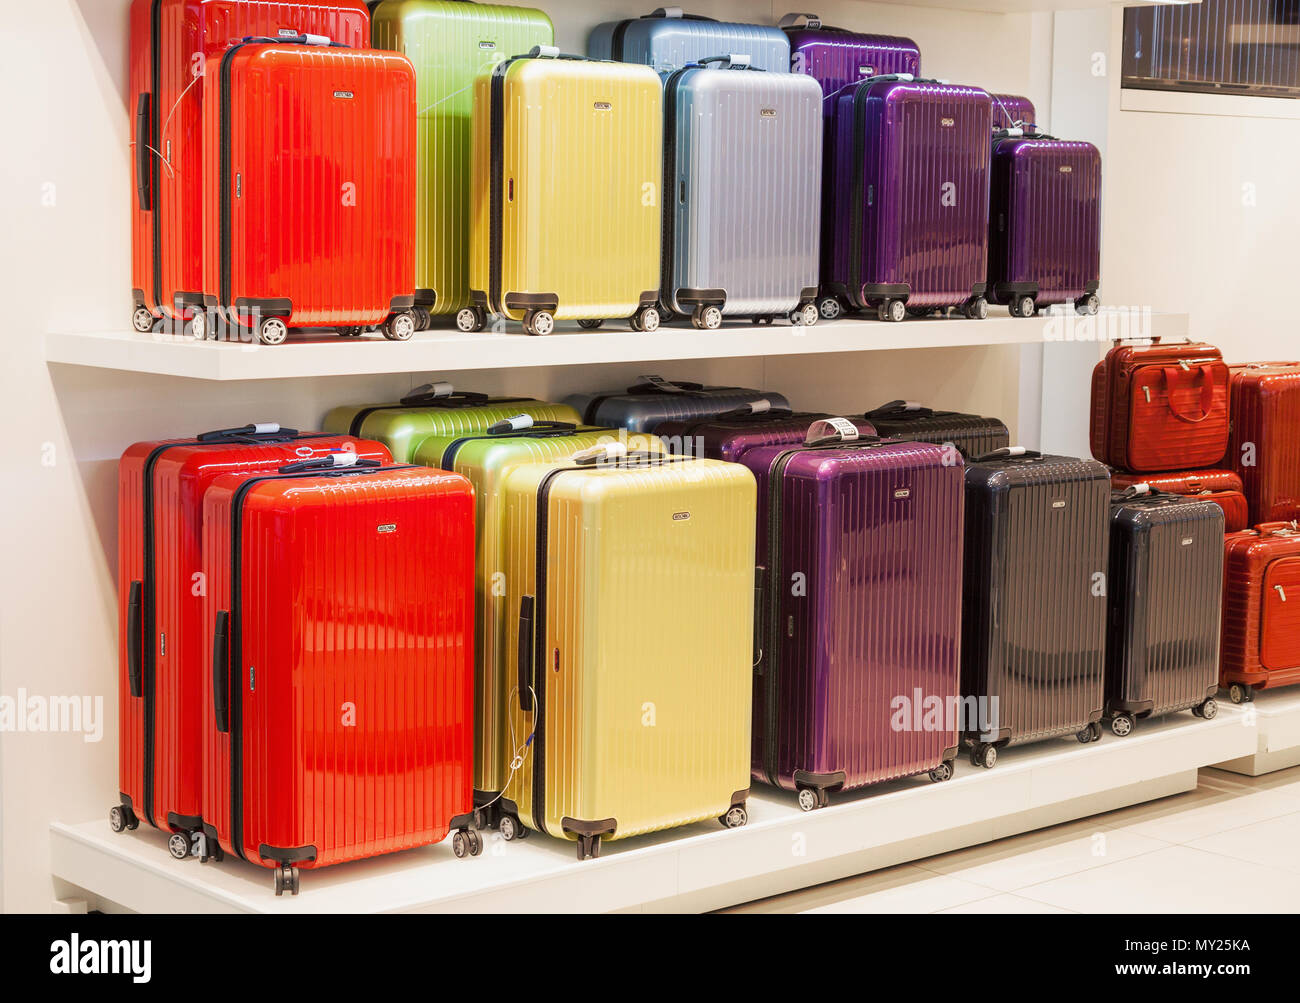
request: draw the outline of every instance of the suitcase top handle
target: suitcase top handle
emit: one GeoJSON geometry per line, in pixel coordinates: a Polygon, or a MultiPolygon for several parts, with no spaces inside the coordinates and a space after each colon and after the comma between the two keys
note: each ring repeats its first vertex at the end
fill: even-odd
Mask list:
{"type": "Polygon", "coordinates": [[[719,419],[726,419],[750,417],[759,417],[773,414],[788,415],[793,413],[791,408],[787,406],[774,406],[768,398],[762,398],[757,400],[740,405],[719,415],[719,419]]]}
{"type": "Polygon", "coordinates": [[[284,427],[276,423],[251,423],[239,427],[209,431],[196,436],[197,441],[203,443],[233,441],[247,441],[255,438],[260,441],[293,439],[299,435],[298,430],[284,427]]]}
{"type": "Polygon", "coordinates": [[[491,403],[488,394],[473,392],[456,392],[451,383],[439,382],[417,387],[409,394],[401,398],[399,404],[406,406],[420,406],[446,408],[481,407],[491,403]]]}
{"type": "MultiPolygon", "coordinates": [[[[805,439],[805,446],[819,445],[832,442],[855,442],[863,437],[855,424],[843,417],[830,417],[816,420],[809,426],[805,439]]],[[[874,440],[878,437],[872,436],[868,439],[874,440]]]]}
{"type": "Polygon", "coordinates": [[[577,452],[573,454],[572,459],[577,465],[586,466],[615,462],[629,455],[626,444],[621,442],[613,442],[599,444],[577,452]]]}
{"type": "Polygon", "coordinates": [[[1012,138],[1025,138],[1038,141],[1061,142],[1060,137],[1039,131],[1031,124],[1023,125],[995,131],[993,138],[997,140],[1012,138]]]}
{"type": "Polygon", "coordinates": [[[1272,522],[1259,524],[1254,527],[1254,531],[1262,536],[1271,535],[1275,536],[1290,537],[1300,535],[1300,522],[1294,520],[1289,522],[1272,522]]]}
{"type": "Polygon", "coordinates": [[[646,468],[678,462],[693,462],[696,457],[658,453],[643,450],[629,451],[625,442],[607,442],[577,452],[571,457],[577,468],[605,467],[619,469],[629,469],[646,468]]]}
{"type": "MultiPolygon", "coordinates": [[[[783,29],[801,27],[806,27],[812,29],[824,29],[819,15],[812,13],[792,13],[782,15],[777,25],[783,29]],[[803,24],[799,23],[802,18],[803,24]]],[[[844,30],[825,26],[825,30],[836,31],[844,30]]]]}
{"type": "Polygon", "coordinates": [[[1197,424],[1206,420],[1213,413],[1214,392],[1215,386],[1206,361],[1198,360],[1179,360],[1179,365],[1162,368],[1169,410],[1181,421],[1190,424],[1197,424]],[[1175,387],[1184,373],[1193,373],[1193,386],[1198,380],[1200,384],[1199,402],[1201,410],[1198,414],[1175,405],[1174,394],[1175,387]]]}
{"type": "Polygon", "coordinates": [[[1006,447],[991,451],[972,458],[972,462],[983,462],[996,459],[1025,457],[1023,458],[1041,458],[1041,452],[1030,450],[1021,446],[1006,447]]]}
{"type": "Polygon", "coordinates": [[[486,432],[490,435],[505,435],[531,429],[537,437],[575,434],[578,425],[569,422],[538,420],[527,414],[521,414],[497,422],[489,426],[486,432]]]}
{"type": "Polygon", "coordinates": [[[700,15],[686,14],[681,7],[664,7],[656,9],[649,14],[642,15],[640,19],[670,19],[712,22],[716,23],[716,19],[700,15]]]}
{"type": "Polygon", "coordinates": [[[267,36],[247,36],[243,38],[241,44],[245,45],[256,44],[298,44],[318,47],[349,48],[345,43],[335,42],[327,36],[312,34],[302,33],[294,36],[271,37],[267,36]]]}
{"type": "Polygon", "coordinates": [[[580,61],[591,61],[586,56],[578,54],[564,53],[557,46],[543,45],[532,46],[524,58],[543,58],[580,61]]]}
{"type": "Polygon", "coordinates": [[[753,66],[751,62],[751,56],[747,54],[729,54],[702,58],[697,61],[699,66],[706,67],[716,63],[726,63],[727,67],[733,69],[762,71],[762,68],[753,66]]]}
{"type": "Polygon", "coordinates": [[[933,417],[935,413],[932,409],[917,402],[898,400],[893,400],[865,413],[864,418],[900,418],[919,419],[933,417]]]}
{"type": "Polygon", "coordinates": [[[300,461],[284,465],[278,468],[278,473],[289,474],[319,470],[323,471],[345,468],[377,468],[382,466],[381,461],[360,458],[357,453],[350,451],[333,452],[327,456],[315,459],[300,461]]]}

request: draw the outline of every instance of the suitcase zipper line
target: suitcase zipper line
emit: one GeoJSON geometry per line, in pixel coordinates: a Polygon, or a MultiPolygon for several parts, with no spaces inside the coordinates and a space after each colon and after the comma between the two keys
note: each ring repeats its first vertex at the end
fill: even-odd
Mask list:
{"type": "Polygon", "coordinates": [[[676,99],[680,81],[690,67],[682,67],[673,72],[666,81],[664,99],[663,160],[663,174],[662,183],[664,191],[661,231],[661,296],[664,306],[676,311],[676,291],[673,285],[677,204],[678,198],[676,129],[678,119],[676,107],[676,99]]]}
{"type": "Polygon", "coordinates": [[[159,312],[166,316],[162,302],[162,230],[161,211],[162,201],[160,188],[161,178],[158,151],[160,147],[159,95],[161,84],[161,0],[153,0],[151,11],[150,45],[151,57],[150,75],[152,92],[150,102],[150,134],[154,155],[149,157],[149,170],[153,199],[151,214],[154,300],[159,312]]]}
{"type": "MultiPolygon", "coordinates": [[[[404,404],[400,402],[372,406],[359,409],[350,422],[348,435],[360,436],[362,425],[372,415],[379,412],[393,410],[420,410],[428,408],[443,409],[437,403],[415,404],[404,404]]],[[[512,403],[524,403],[531,402],[533,398],[517,397],[491,398],[479,404],[470,404],[444,409],[451,411],[472,410],[477,407],[492,407],[512,403]]]]}
{"type": "Polygon", "coordinates": [[[494,68],[490,85],[489,134],[490,149],[489,206],[489,269],[488,311],[499,314],[504,312],[502,296],[503,240],[503,214],[502,195],[504,168],[504,83],[507,70],[520,56],[502,61],[494,68]]]}

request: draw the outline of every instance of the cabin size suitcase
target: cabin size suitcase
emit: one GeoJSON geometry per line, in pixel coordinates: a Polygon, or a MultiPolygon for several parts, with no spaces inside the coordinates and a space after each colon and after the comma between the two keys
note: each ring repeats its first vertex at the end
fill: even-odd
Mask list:
{"type": "Polygon", "coordinates": [[[1020,95],[992,93],[991,96],[993,104],[993,129],[995,134],[1003,130],[1021,128],[1025,135],[1032,135],[1038,130],[1035,106],[1029,98],[1020,95]]]}
{"type": "Polygon", "coordinates": [[[506,521],[502,482],[513,468],[522,464],[561,461],[590,448],[612,443],[637,453],[653,454],[663,452],[658,439],[651,435],[629,435],[624,431],[536,419],[524,413],[496,422],[483,431],[436,435],[425,438],[413,456],[414,462],[453,471],[467,478],[473,486],[476,506],[475,665],[475,716],[474,799],[480,827],[497,824],[500,792],[504,791],[515,749],[509,739],[507,704],[515,685],[513,656],[505,644],[508,617],[503,586],[506,567],[506,521]]]}
{"type": "Polygon", "coordinates": [[[458,391],[449,383],[439,382],[418,386],[397,402],[345,405],[333,408],[325,417],[323,425],[326,431],[359,435],[382,442],[390,449],[396,462],[410,462],[421,442],[428,436],[455,436],[481,433],[495,423],[519,414],[526,414],[538,420],[578,423],[581,418],[573,408],[565,404],[549,403],[526,397],[503,396],[495,397],[472,391],[458,391]]]}
{"type": "Polygon", "coordinates": [[[196,437],[135,443],[124,452],[118,467],[119,711],[119,804],[109,812],[113,830],[135,829],[140,821],[173,834],[168,848],[179,859],[191,854],[193,834],[201,831],[202,706],[206,664],[202,608],[207,579],[201,553],[203,492],[218,477],[226,473],[265,471],[298,459],[324,457],[335,451],[350,450],[365,458],[387,461],[390,453],[382,445],[349,437],[297,431],[270,422],[202,433],[196,437]]]}
{"type": "Polygon", "coordinates": [[[822,130],[821,91],[811,78],[799,74],[757,72],[743,56],[717,56],[669,73],[665,81],[664,184],[671,197],[664,199],[661,293],[665,311],[689,315],[696,329],[717,330],[726,316],[747,316],[770,324],[778,315],[799,326],[817,322],[822,130]]]}
{"type": "Polygon", "coordinates": [[[1009,447],[1009,431],[1004,422],[997,418],[932,409],[915,402],[897,400],[886,403],[863,415],[863,419],[873,424],[878,435],[909,440],[955,446],[963,456],[976,456],[1009,447]]]}
{"type": "Polygon", "coordinates": [[[829,280],[824,282],[821,316],[836,317],[844,304],[856,309],[874,308],[879,319],[895,321],[956,306],[975,319],[988,315],[986,299],[990,163],[991,99],[983,89],[893,75],[872,77],[844,88],[836,96],[831,209],[834,221],[829,280]]]}
{"type": "Polygon", "coordinates": [[[1161,344],[1157,338],[1149,347],[1117,343],[1094,369],[1091,393],[1091,451],[1095,458],[1125,471],[1144,473],[1218,466],[1228,450],[1229,422],[1229,373],[1218,348],[1202,343],[1161,344]]]}
{"type": "Polygon", "coordinates": [[[501,804],[499,831],[509,840],[528,828],[577,842],[578,859],[598,856],[602,839],[617,839],[716,817],[728,828],[745,824],[748,791],[753,627],[755,492],[753,476],[742,466],[692,458],[638,455],[603,446],[558,464],[534,464],[514,468],[505,478],[508,649],[516,652],[517,675],[510,707],[510,732],[522,763],[510,776],[501,804]]]}
{"type": "Polygon", "coordinates": [[[489,313],[522,321],[526,334],[549,335],[557,318],[578,320],[583,328],[596,328],[607,318],[630,318],[635,331],[655,331],[659,325],[663,89],[659,76],[646,66],[594,61],[560,54],[554,47],[535,47],[526,55],[509,58],[476,79],[474,90],[471,252],[470,280],[473,305],[457,312],[457,326],[465,332],[483,329],[489,313]]]}
{"type": "Polygon", "coordinates": [[[990,301],[1008,306],[1012,317],[1033,317],[1044,306],[1071,303],[1080,314],[1095,315],[1099,311],[1101,157],[1096,147],[1086,142],[1061,140],[1040,132],[1026,137],[1019,128],[994,134],[991,169],[988,293],[990,301]]]}
{"type": "Polygon", "coordinates": [[[789,409],[789,401],[779,393],[735,387],[716,387],[681,381],[669,381],[655,375],[642,376],[638,383],[625,389],[569,396],[565,402],[579,413],[584,424],[623,428],[633,432],[654,431],[659,423],[718,416],[754,402],[766,402],[770,407],[789,409]]]}
{"type": "Polygon", "coordinates": [[[1249,512],[1241,478],[1231,471],[1215,469],[1156,474],[1113,473],[1111,480],[1113,489],[1120,490],[1140,484],[1147,484],[1152,491],[1164,492],[1212,501],[1223,510],[1225,521],[1225,533],[1244,531],[1249,525],[1249,512]]]}
{"type": "Polygon", "coordinates": [[[398,52],[346,48],[321,36],[304,35],[293,38],[248,38],[231,47],[210,71],[217,78],[216,95],[204,103],[205,148],[208,152],[203,205],[205,304],[232,336],[280,345],[292,328],[333,328],[346,337],[380,325],[390,340],[407,340],[414,334],[416,119],[415,76],[411,62],[398,52]]]}
{"type": "MultiPolygon", "coordinates": [[[[760,446],[798,444],[804,441],[811,426],[833,416],[823,413],[794,412],[789,407],[773,407],[769,401],[761,400],[740,406],[715,417],[704,417],[658,423],[655,427],[655,435],[670,453],[738,462],[747,450],[760,446]]],[[[849,420],[860,436],[874,436],[877,432],[870,422],[860,418],[849,420]]]]}
{"type": "Polygon", "coordinates": [[[1253,700],[1253,691],[1300,684],[1300,568],[1300,526],[1295,521],[1260,524],[1253,529],[1230,535],[1226,539],[1220,680],[1233,704],[1253,700]]]}
{"type": "Polygon", "coordinates": [[[429,326],[431,315],[450,315],[470,305],[469,282],[471,131],[474,81],[479,72],[490,70],[497,62],[540,45],[554,44],[554,29],[545,12],[531,8],[439,0],[385,0],[372,6],[374,47],[403,52],[415,65],[417,89],[417,195],[416,202],[415,315],[422,329],[429,326]]]}
{"type": "Polygon", "coordinates": [[[209,573],[206,625],[211,670],[205,690],[203,816],[208,845],[273,870],[276,893],[298,891],[298,871],[438,842],[454,828],[453,849],[458,857],[478,854],[484,845],[472,823],[473,492],[459,475],[417,467],[393,467],[338,453],[331,458],[287,464],[268,474],[222,476],[204,497],[203,557],[209,573]]]}
{"type": "Polygon", "coordinates": [[[203,312],[203,176],[213,152],[204,142],[203,101],[216,96],[216,71],[223,53],[235,40],[252,36],[320,35],[357,48],[369,45],[370,21],[365,2],[358,0],[295,3],[258,0],[133,0],[129,16],[129,107],[132,142],[132,244],[133,328],[147,334],[160,317],[188,320],[203,312]]]}
{"type": "Polygon", "coordinates": [[[936,783],[951,778],[959,746],[957,711],[960,677],[963,476],[961,458],[950,464],[941,446],[857,439],[857,430],[841,418],[812,425],[806,443],[751,448],[740,459],[756,476],[759,492],[757,649],[754,680],[753,777],[795,792],[804,811],[827,805],[828,794],[924,772],[936,783]]]}
{"type": "Polygon", "coordinates": [[[588,56],[594,59],[646,64],[662,74],[708,57],[736,53],[749,54],[756,68],[784,73],[790,69],[790,45],[784,33],[775,26],[722,22],[703,16],[684,13],[680,7],[664,7],[640,17],[598,24],[588,37],[588,56]]]}
{"type": "Polygon", "coordinates": [[[1241,476],[1253,524],[1300,518],[1300,362],[1269,362],[1231,366],[1230,371],[1230,408],[1232,418],[1224,466],[1241,476]]]}
{"type": "Polygon", "coordinates": [[[1121,737],[1131,733],[1137,720],[1191,709],[1196,716],[1211,718],[1217,713],[1218,670],[1224,554],[1223,511],[1213,502],[1134,486],[1112,493],[1111,500],[1105,712],[1112,732],[1121,737]]]}
{"type": "Polygon", "coordinates": [[[1013,447],[966,462],[965,582],[962,654],[962,696],[980,706],[981,727],[966,734],[972,764],[992,768],[1002,747],[1075,734],[1081,743],[1100,739],[1104,692],[1110,487],[1108,469],[1096,461],[1046,455],[1013,447]]]}

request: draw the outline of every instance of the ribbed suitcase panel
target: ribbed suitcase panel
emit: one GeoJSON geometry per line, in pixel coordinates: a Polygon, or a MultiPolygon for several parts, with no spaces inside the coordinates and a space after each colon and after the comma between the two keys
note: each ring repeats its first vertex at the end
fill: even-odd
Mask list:
{"type": "Polygon", "coordinates": [[[806,74],[816,79],[827,99],[845,85],[872,75],[904,73],[920,76],[921,54],[915,42],[905,37],[808,28],[797,28],[787,32],[791,46],[791,67],[793,72],[806,74]]]}
{"type": "Polygon", "coordinates": [[[565,403],[581,413],[585,422],[606,427],[623,428],[631,432],[654,431],[660,423],[714,417],[746,404],[766,399],[773,407],[789,408],[788,400],[779,393],[741,388],[707,388],[704,393],[682,394],[631,394],[616,390],[605,394],[581,394],[567,397],[565,403]]]}
{"type": "Polygon", "coordinates": [[[118,620],[119,630],[118,711],[118,756],[120,793],[127,795],[137,816],[144,820],[143,790],[144,752],[144,699],[131,696],[128,664],[129,598],[132,582],[144,582],[143,471],[146,458],[154,443],[140,443],[127,450],[118,464],[118,620]]]}
{"type": "MultiPolygon", "coordinates": [[[[704,419],[697,421],[659,423],[655,429],[655,434],[669,452],[737,462],[748,449],[771,445],[803,443],[812,424],[831,416],[817,413],[801,413],[782,415],[757,416],[753,419],[704,419]]],[[[877,434],[872,423],[860,418],[852,421],[862,436],[877,434]]]]}
{"type": "Polygon", "coordinates": [[[1228,449],[1224,464],[1242,478],[1253,524],[1300,518],[1300,363],[1267,363],[1231,367],[1231,424],[1228,449]],[[1245,464],[1247,444],[1253,444],[1253,464],[1245,464]]]}
{"type": "Polygon", "coordinates": [[[1030,99],[1024,96],[1011,94],[992,93],[993,129],[997,130],[1013,128],[1021,124],[1027,131],[1038,125],[1035,107],[1030,99]]]}
{"type": "Polygon", "coordinates": [[[950,443],[958,448],[966,457],[975,457],[1009,446],[1009,431],[1000,419],[940,411],[931,417],[908,420],[897,420],[886,417],[871,417],[879,435],[944,445],[950,443]]]}
{"type": "Polygon", "coordinates": [[[381,441],[390,448],[396,462],[409,462],[422,442],[428,437],[481,433],[493,423],[521,414],[527,414],[536,419],[577,423],[580,419],[576,412],[566,405],[535,401],[516,401],[484,407],[464,408],[433,408],[387,409],[376,411],[361,422],[365,437],[381,441]]]}
{"type": "MultiPolygon", "coordinates": [[[[143,304],[156,314],[159,305],[156,301],[154,284],[153,209],[142,209],[137,191],[142,172],[146,178],[152,176],[151,165],[158,161],[152,150],[141,154],[136,145],[136,116],[141,97],[151,91],[151,17],[153,0],[133,0],[129,16],[128,76],[131,167],[130,175],[131,277],[132,289],[143,293],[143,304]]],[[[154,190],[154,207],[157,194],[154,190]]]]}
{"type": "Polygon", "coordinates": [[[668,18],[660,19],[641,18],[627,21],[622,41],[621,61],[645,64],[660,72],[670,71],[710,56],[741,54],[750,56],[752,65],[769,72],[788,73],[790,69],[790,45],[785,33],[776,27],[750,24],[668,18]]]}
{"type": "Polygon", "coordinates": [[[1266,635],[1266,606],[1269,598],[1265,593],[1268,573],[1278,561],[1300,558],[1300,536],[1293,531],[1271,532],[1264,535],[1252,530],[1230,535],[1226,542],[1221,666],[1219,676],[1224,687],[1238,682],[1261,688],[1300,684],[1300,664],[1272,669],[1264,663],[1263,654],[1269,639],[1266,635]]]}

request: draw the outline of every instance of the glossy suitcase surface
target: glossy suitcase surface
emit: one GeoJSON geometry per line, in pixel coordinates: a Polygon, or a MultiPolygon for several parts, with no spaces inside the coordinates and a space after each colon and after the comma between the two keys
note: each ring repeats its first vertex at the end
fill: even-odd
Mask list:
{"type": "Polygon", "coordinates": [[[263,476],[228,475],[215,481],[204,501],[204,555],[210,577],[206,620],[212,671],[205,688],[204,823],[209,840],[217,839],[223,850],[262,866],[317,867],[440,841],[451,828],[466,829],[472,808],[473,497],[465,478],[425,468],[345,466],[303,470],[300,463],[263,476]]]}
{"type": "Polygon", "coordinates": [[[386,329],[391,337],[409,337],[415,328],[409,312],[414,299],[416,114],[414,69],[401,53],[328,46],[306,39],[234,45],[210,71],[219,79],[220,99],[204,102],[205,138],[210,158],[205,177],[205,302],[254,331],[265,344],[281,342],[290,327],[332,327],[349,334],[400,317],[404,323],[386,329]]]}
{"type": "Polygon", "coordinates": [[[576,423],[580,420],[576,411],[567,405],[544,402],[524,397],[495,397],[472,391],[456,391],[450,383],[420,385],[398,402],[338,406],[329,412],[322,423],[326,431],[358,435],[365,429],[365,436],[383,442],[392,452],[396,462],[410,462],[422,441],[429,436],[451,436],[481,433],[495,423],[519,414],[526,414],[536,419],[576,423]]]}
{"type": "Polygon", "coordinates": [[[876,306],[884,319],[902,320],[907,311],[963,305],[978,306],[986,287],[990,158],[991,106],[989,94],[980,88],[880,77],[841,89],[836,99],[832,211],[835,217],[828,290],[857,307],[876,306]]]}
{"type": "Polygon", "coordinates": [[[962,674],[962,696],[987,699],[986,731],[971,737],[973,759],[985,754],[987,745],[1015,745],[1076,733],[1090,741],[1100,737],[1098,722],[1103,713],[1110,485],[1108,469],[1095,461],[1030,453],[1011,455],[968,462],[966,469],[966,536],[962,674]]]}
{"type": "MultiPolygon", "coordinates": [[[[811,425],[832,416],[822,413],[793,412],[788,408],[774,407],[767,401],[756,401],[715,417],[705,417],[681,421],[662,422],[655,426],[655,435],[670,453],[739,462],[746,450],[761,446],[803,443],[811,425]]],[[[862,437],[875,435],[875,427],[868,421],[858,419],[851,422],[862,437]]]]}
{"type": "Polygon", "coordinates": [[[759,651],[755,670],[753,776],[770,784],[801,791],[800,802],[825,804],[827,790],[848,789],[932,770],[934,780],[948,779],[958,748],[957,724],[938,728],[893,727],[900,699],[915,710],[906,721],[919,720],[922,708],[937,697],[947,711],[958,698],[961,613],[963,480],[961,459],[949,464],[941,447],[932,444],[831,441],[819,446],[765,446],[746,451],[741,462],[755,473],[759,488],[759,651]]]}
{"type": "Polygon", "coordinates": [[[513,654],[505,644],[508,616],[500,586],[506,567],[506,528],[503,480],[514,467],[524,464],[565,460],[586,449],[614,441],[635,452],[656,453],[663,451],[656,436],[627,434],[614,430],[515,416],[480,432],[429,436],[414,453],[413,462],[453,471],[467,478],[474,488],[476,509],[476,552],[475,757],[474,786],[476,806],[490,804],[505,787],[512,751],[508,735],[507,702],[515,683],[513,654]]]}
{"type": "Polygon", "coordinates": [[[260,0],[133,0],[130,15],[129,111],[132,119],[132,278],[136,331],[147,331],[154,316],[181,316],[204,306],[202,228],[195,223],[203,218],[203,174],[209,153],[203,133],[202,110],[205,96],[215,96],[215,69],[232,41],[246,37],[307,33],[321,35],[357,48],[369,45],[370,23],[365,3],[357,0],[310,3],[264,2],[260,0]]]}
{"type": "Polygon", "coordinates": [[[336,450],[349,449],[366,458],[388,461],[389,453],[381,444],[263,424],[205,433],[195,438],[136,443],[125,451],[119,464],[118,508],[119,552],[119,763],[121,822],[133,826],[139,819],[161,829],[190,834],[201,827],[202,686],[207,677],[202,614],[204,567],[201,556],[202,506],[205,489],[221,474],[270,470],[297,459],[323,457],[336,450]]]}
{"type": "Polygon", "coordinates": [[[688,67],[670,73],[665,81],[664,186],[673,196],[665,200],[661,289],[664,305],[677,313],[693,315],[697,328],[720,327],[722,316],[787,316],[800,325],[816,323],[822,135],[821,94],[814,81],[801,75],[756,72],[723,56],[727,69],[688,67]]]}
{"type": "Polygon", "coordinates": [[[1094,369],[1091,396],[1091,447],[1094,458],[1125,470],[1142,473],[1216,466],[1226,457],[1229,431],[1229,373],[1216,346],[1201,343],[1161,344],[1157,342],[1149,346],[1117,344],[1094,369]]]}
{"type": "Polygon", "coordinates": [[[1231,366],[1230,377],[1232,422],[1224,465],[1242,477],[1252,523],[1292,520],[1300,516],[1300,362],[1276,362],[1231,366]]]}
{"type": "Polygon", "coordinates": [[[650,68],[558,56],[554,49],[532,56],[507,59],[475,82],[471,286],[477,317],[461,328],[481,327],[488,311],[523,320],[528,333],[549,334],[555,317],[591,321],[632,316],[652,330],[658,326],[662,153],[662,83],[650,68]],[[537,327],[532,323],[537,314],[545,315],[537,327]]]}
{"type": "Polygon", "coordinates": [[[1300,527],[1295,523],[1274,522],[1226,537],[1222,656],[1219,678],[1235,704],[1249,698],[1253,690],[1300,684],[1300,550],[1300,527]]]}
{"type": "Polygon", "coordinates": [[[1217,690],[1223,572],[1223,511],[1211,501],[1163,493],[1136,494],[1130,489],[1112,494],[1110,527],[1109,611],[1106,676],[1106,712],[1116,735],[1128,734],[1137,717],[1158,716],[1191,708],[1200,716],[1217,690]]]}
{"type": "Polygon", "coordinates": [[[1139,474],[1117,473],[1112,475],[1112,488],[1120,490],[1142,483],[1148,484],[1152,490],[1193,497],[1214,502],[1223,510],[1225,521],[1225,533],[1240,532],[1249,526],[1249,512],[1241,478],[1228,470],[1208,469],[1160,474],[1139,474]]]}
{"type": "Polygon", "coordinates": [[[790,45],[783,32],[772,26],[717,21],[706,17],[684,13],[680,7],[658,8],[649,15],[600,24],[593,29],[588,40],[588,54],[591,58],[645,64],[660,72],[671,71],[704,58],[732,53],[750,55],[753,65],[761,69],[784,73],[789,71],[790,45]]]}
{"type": "Polygon", "coordinates": [[[517,693],[510,706],[513,733],[524,761],[507,786],[503,805],[528,827],[578,842],[578,857],[598,854],[600,838],[619,838],[715,818],[742,825],[748,792],[753,628],[755,493],[753,477],[740,465],[681,458],[629,458],[617,464],[532,465],[514,468],[505,480],[508,562],[506,584],[510,617],[509,649],[517,652],[517,693]]]}
{"type": "Polygon", "coordinates": [[[565,402],[581,414],[583,423],[611,427],[624,428],[630,431],[654,431],[659,423],[717,416],[756,401],[766,401],[771,407],[789,409],[789,403],[782,394],[736,387],[706,387],[700,384],[680,381],[667,381],[657,376],[644,376],[640,382],[626,389],[570,396],[565,402]]]}
{"type": "Polygon", "coordinates": [[[865,414],[863,419],[874,424],[878,435],[945,445],[951,443],[965,456],[977,456],[1009,446],[1009,432],[1006,425],[1000,419],[956,412],[930,409],[918,403],[898,400],[887,403],[865,414]]]}
{"type": "Polygon", "coordinates": [[[553,45],[554,31],[547,14],[531,8],[435,0],[384,0],[374,8],[373,33],[375,47],[402,51],[416,67],[418,120],[417,127],[416,303],[434,314],[451,314],[470,305],[469,276],[471,130],[474,80],[480,71],[490,70],[498,61],[529,50],[535,45],[553,45]]]}
{"type": "Polygon", "coordinates": [[[995,138],[992,148],[988,285],[990,301],[1010,305],[1014,316],[1033,316],[1026,308],[1026,298],[1034,308],[1068,302],[1095,314],[1100,274],[1100,220],[1101,158],[1095,146],[1086,142],[1066,141],[1039,136],[995,138]]]}
{"type": "MultiPolygon", "coordinates": [[[[825,98],[830,99],[844,86],[868,77],[890,74],[921,75],[921,52],[913,40],[905,37],[856,32],[824,24],[817,15],[787,14],[779,22],[790,43],[792,72],[810,75],[820,84],[825,98]]],[[[834,106],[829,100],[826,107],[828,116],[834,106]]]]}
{"type": "Polygon", "coordinates": [[[1037,120],[1035,107],[1029,98],[1020,95],[991,93],[993,105],[993,131],[1022,127],[1027,135],[1037,131],[1037,120]]]}

